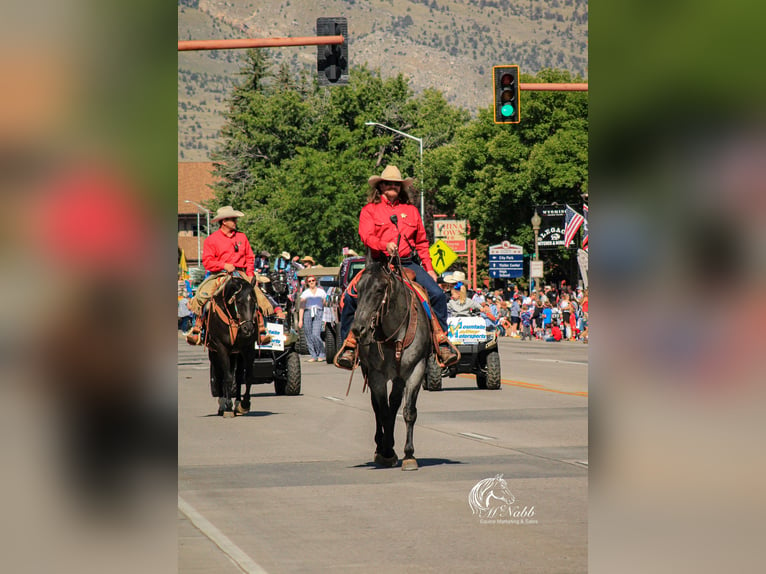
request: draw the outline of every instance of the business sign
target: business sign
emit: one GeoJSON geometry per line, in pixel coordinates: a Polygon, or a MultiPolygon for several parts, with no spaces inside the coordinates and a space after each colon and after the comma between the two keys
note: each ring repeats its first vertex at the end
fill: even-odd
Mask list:
{"type": "Polygon", "coordinates": [[[535,208],[541,217],[541,225],[538,237],[538,249],[551,249],[561,247],[565,247],[564,237],[565,219],[565,206],[554,206],[536,206],[535,208]]]}
{"type": "Polygon", "coordinates": [[[441,239],[450,249],[456,253],[465,253],[467,250],[467,220],[436,220],[434,223],[434,240],[437,241],[441,239]]]}
{"type": "Polygon", "coordinates": [[[501,244],[495,245],[489,247],[489,275],[493,278],[513,278],[523,276],[523,247],[511,244],[507,241],[503,241],[501,244]]]}
{"type": "Polygon", "coordinates": [[[437,274],[441,274],[453,264],[457,260],[458,256],[443,240],[437,240],[429,249],[434,270],[437,274]]]}

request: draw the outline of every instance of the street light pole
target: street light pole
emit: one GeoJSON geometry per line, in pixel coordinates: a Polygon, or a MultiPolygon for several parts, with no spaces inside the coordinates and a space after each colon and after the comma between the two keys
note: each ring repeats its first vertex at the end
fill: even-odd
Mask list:
{"type": "Polygon", "coordinates": [[[420,185],[421,189],[420,194],[420,206],[421,220],[424,220],[424,201],[423,178],[423,142],[422,138],[419,138],[398,130],[377,122],[368,121],[364,124],[370,126],[375,125],[386,129],[418,142],[419,146],[420,166],[420,185]]]}
{"type": "Polygon", "coordinates": [[[200,268],[201,257],[200,234],[200,216],[199,209],[206,211],[207,223],[206,234],[209,238],[210,230],[210,211],[201,205],[193,201],[189,200],[185,200],[185,203],[189,203],[192,204],[198,208],[197,213],[197,245],[198,249],[197,258],[197,267],[200,268]]]}
{"type": "MultiPolygon", "coordinates": [[[[531,219],[532,226],[534,233],[534,241],[535,257],[535,261],[539,261],[539,256],[538,239],[540,227],[542,220],[536,210],[535,211],[533,216],[531,219]]],[[[534,282],[530,271],[530,296],[532,293],[534,282]]]]}

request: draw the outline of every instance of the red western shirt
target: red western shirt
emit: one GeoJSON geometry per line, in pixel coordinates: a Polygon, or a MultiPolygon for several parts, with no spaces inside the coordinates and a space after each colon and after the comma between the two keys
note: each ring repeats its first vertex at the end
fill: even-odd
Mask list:
{"type": "Polygon", "coordinates": [[[390,203],[384,195],[379,203],[369,203],[363,207],[360,215],[359,228],[359,234],[362,240],[372,251],[373,258],[377,258],[386,254],[386,244],[390,242],[396,243],[400,231],[401,239],[399,243],[399,253],[401,257],[409,257],[411,253],[410,244],[420,256],[423,268],[427,271],[433,270],[427,237],[419,212],[416,207],[410,204],[390,203]],[[390,219],[391,215],[396,215],[398,220],[398,231],[396,226],[390,219]]]}
{"type": "Polygon", "coordinates": [[[246,275],[250,276],[254,275],[254,265],[255,257],[249,242],[244,233],[237,231],[229,238],[220,228],[204,240],[202,259],[204,268],[212,273],[223,271],[225,263],[232,263],[236,268],[245,269],[246,275]]]}

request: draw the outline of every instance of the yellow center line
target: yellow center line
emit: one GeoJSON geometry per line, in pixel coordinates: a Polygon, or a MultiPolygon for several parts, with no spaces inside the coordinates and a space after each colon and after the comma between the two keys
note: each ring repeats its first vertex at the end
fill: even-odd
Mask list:
{"type": "MultiPolygon", "coordinates": [[[[520,381],[516,381],[501,379],[501,383],[503,384],[525,388],[534,390],[538,390],[560,394],[583,397],[588,397],[588,391],[576,392],[569,392],[548,388],[538,384],[529,383],[520,381]]],[[[474,378],[474,375],[462,374],[458,374],[459,377],[466,378],[474,378]]]]}

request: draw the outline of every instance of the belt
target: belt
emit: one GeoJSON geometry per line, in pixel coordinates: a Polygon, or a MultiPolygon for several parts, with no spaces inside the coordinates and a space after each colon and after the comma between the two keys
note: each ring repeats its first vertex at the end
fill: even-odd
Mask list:
{"type": "MultiPolygon", "coordinates": [[[[407,256],[409,257],[400,257],[399,259],[402,265],[408,265],[414,263],[412,256],[407,256]]],[[[375,261],[385,262],[390,261],[393,259],[387,256],[383,256],[383,257],[374,258],[375,261]]]]}

